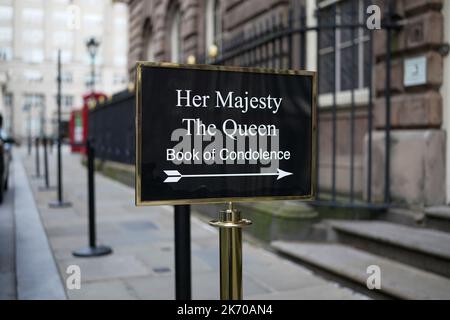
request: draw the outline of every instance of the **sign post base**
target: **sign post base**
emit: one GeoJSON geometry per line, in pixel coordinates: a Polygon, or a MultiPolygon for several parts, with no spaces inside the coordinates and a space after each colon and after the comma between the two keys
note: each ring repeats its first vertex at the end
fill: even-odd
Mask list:
{"type": "Polygon", "coordinates": [[[243,293],[242,278],[242,228],[253,223],[250,220],[242,219],[240,212],[233,208],[232,202],[230,202],[227,210],[220,211],[218,220],[209,221],[211,226],[219,227],[220,253],[220,296],[221,300],[242,300],[243,293]]]}
{"type": "Polygon", "coordinates": [[[73,205],[69,202],[61,201],[57,200],[57,201],[50,202],[49,205],[50,208],[68,208],[72,206],[73,205]]]}
{"type": "Polygon", "coordinates": [[[39,186],[38,191],[41,192],[52,191],[56,190],[56,186],[39,186]]]}
{"type": "Polygon", "coordinates": [[[110,247],[104,246],[97,246],[93,247],[88,247],[77,250],[72,253],[74,256],[79,257],[93,257],[107,255],[112,253],[112,249],[110,247]]]}

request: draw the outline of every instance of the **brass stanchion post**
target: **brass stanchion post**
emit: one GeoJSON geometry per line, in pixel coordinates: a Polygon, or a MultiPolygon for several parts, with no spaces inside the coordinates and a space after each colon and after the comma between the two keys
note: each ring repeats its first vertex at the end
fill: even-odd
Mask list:
{"type": "Polygon", "coordinates": [[[241,300],[243,295],[242,276],[242,228],[251,224],[252,222],[246,219],[242,219],[240,212],[233,208],[233,204],[230,202],[227,210],[221,211],[219,214],[219,220],[210,221],[210,224],[219,228],[220,252],[220,296],[221,300],[241,300]]]}

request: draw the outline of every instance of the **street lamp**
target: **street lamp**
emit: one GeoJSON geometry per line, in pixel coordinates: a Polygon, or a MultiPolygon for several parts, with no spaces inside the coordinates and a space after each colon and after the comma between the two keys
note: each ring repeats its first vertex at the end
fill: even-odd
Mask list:
{"type": "Polygon", "coordinates": [[[86,46],[89,54],[91,58],[91,89],[93,95],[95,92],[95,59],[98,49],[100,42],[98,41],[93,37],[92,37],[86,42],[86,46]]]}

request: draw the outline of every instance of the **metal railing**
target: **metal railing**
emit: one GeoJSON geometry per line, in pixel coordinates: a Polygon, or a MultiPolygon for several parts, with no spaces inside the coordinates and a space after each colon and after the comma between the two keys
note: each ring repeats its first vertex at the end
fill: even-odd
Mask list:
{"type": "Polygon", "coordinates": [[[134,92],[124,91],[114,96],[111,100],[99,104],[89,112],[88,133],[96,152],[96,158],[106,160],[129,164],[135,164],[135,99],[134,92]]]}

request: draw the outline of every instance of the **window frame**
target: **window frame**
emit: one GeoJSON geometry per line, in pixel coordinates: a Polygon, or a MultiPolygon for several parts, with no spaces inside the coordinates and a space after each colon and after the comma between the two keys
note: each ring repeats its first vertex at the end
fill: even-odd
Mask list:
{"type": "MultiPolygon", "coordinates": [[[[343,45],[340,40],[342,30],[336,27],[336,33],[334,37],[337,54],[334,55],[335,63],[334,67],[336,100],[337,107],[348,107],[351,103],[353,91],[355,106],[366,106],[369,102],[369,94],[370,88],[364,85],[364,72],[365,68],[364,59],[364,44],[370,41],[370,36],[364,33],[363,28],[358,28],[356,38],[348,41],[343,45]],[[358,46],[357,50],[358,60],[357,66],[358,78],[357,88],[341,90],[341,70],[340,59],[342,55],[342,49],[349,47],[355,42],[358,46]]],[[[338,5],[348,0],[325,0],[321,2],[314,0],[307,0],[307,26],[318,26],[318,19],[315,15],[317,11],[327,8],[333,5],[338,5]]],[[[325,51],[324,48],[319,49],[319,40],[316,33],[314,36],[307,36],[307,65],[312,69],[318,70],[318,59],[320,55],[320,50],[325,51]]],[[[318,93],[318,106],[322,108],[326,108],[330,107],[334,104],[333,97],[334,92],[318,93]]],[[[358,19],[363,22],[364,16],[364,0],[357,0],[358,4],[358,19]]],[[[340,15],[336,16],[340,19],[340,15]]],[[[336,23],[340,23],[339,19],[336,23]]]]}

